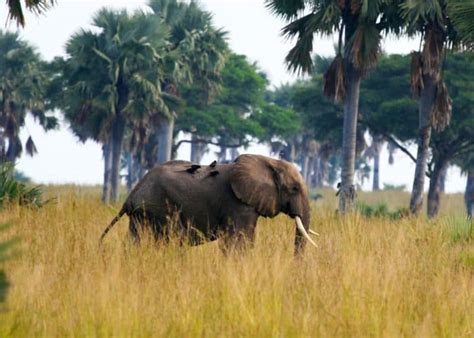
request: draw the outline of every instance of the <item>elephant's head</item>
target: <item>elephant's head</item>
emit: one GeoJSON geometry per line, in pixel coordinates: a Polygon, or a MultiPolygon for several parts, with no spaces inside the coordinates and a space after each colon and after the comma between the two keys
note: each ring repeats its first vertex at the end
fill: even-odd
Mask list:
{"type": "Polygon", "coordinates": [[[306,186],[302,177],[295,166],[287,161],[277,160],[263,156],[257,155],[241,155],[236,159],[231,171],[230,179],[232,188],[238,199],[247,204],[254,207],[259,214],[266,217],[273,217],[282,212],[295,219],[297,231],[295,241],[295,253],[301,252],[305,244],[305,238],[315,245],[308,234],[310,222],[310,211],[308,193],[306,186]]]}

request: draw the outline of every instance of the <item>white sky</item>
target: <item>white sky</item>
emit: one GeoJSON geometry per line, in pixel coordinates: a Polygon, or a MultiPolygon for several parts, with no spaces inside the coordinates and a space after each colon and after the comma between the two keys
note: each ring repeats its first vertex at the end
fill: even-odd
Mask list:
{"type": "MultiPolygon", "coordinates": [[[[257,61],[261,69],[265,71],[274,86],[297,78],[287,72],[283,60],[291,45],[281,37],[279,32],[283,24],[279,19],[272,16],[264,5],[264,0],[200,0],[205,8],[213,13],[216,26],[222,27],[227,31],[230,45],[235,52],[247,55],[251,61],[257,61]]],[[[21,136],[24,142],[30,134],[35,141],[39,152],[34,158],[24,156],[19,160],[18,168],[38,183],[61,183],[98,184],[102,182],[102,161],[100,145],[93,142],[79,143],[63,122],[60,130],[45,133],[32,119],[28,119],[26,128],[22,131],[21,136]]],[[[36,46],[45,59],[50,60],[55,56],[64,55],[64,46],[69,37],[80,28],[90,27],[91,18],[96,11],[105,6],[115,8],[126,8],[131,10],[145,7],[146,0],[58,0],[57,5],[42,16],[37,17],[28,13],[26,27],[20,31],[23,38],[36,46]]],[[[395,156],[396,166],[388,166],[388,153],[384,147],[380,170],[382,183],[405,184],[410,190],[414,172],[414,163],[399,151],[395,156]]],[[[398,40],[389,37],[383,47],[387,53],[408,53],[418,47],[418,41],[398,40]]],[[[448,171],[447,192],[464,191],[465,178],[460,176],[459,170],[453,167],[448,171]]],[[[336,38],[325,39],[315,38],[315,52],[325,55],[332,55],[336,38]]],[[[269,155],[268,148],[262,145],[255,145],[244,151],[269,155]]],[[[189,145],[182,145],[178,158],[189,159],[189,145]]],[[[6,5],[0,4],[0,23],[6,23],[6,5]]],[[[211,162],[215,156],[213,148],[203,160],[211,162]]],[[[3,25],[6,29],[15,30],[17,25],[11,23],[3,25]]],[[[371,189],[368,182],[363,188],[371,189]]],[[[415,148],[411,147],[412,153],[416,152],[415,148]]]]}

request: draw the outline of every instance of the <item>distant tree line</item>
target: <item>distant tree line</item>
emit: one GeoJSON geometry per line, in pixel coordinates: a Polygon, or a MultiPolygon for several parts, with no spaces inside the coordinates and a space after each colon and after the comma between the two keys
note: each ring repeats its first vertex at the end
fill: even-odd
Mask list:
{"type": "Polygon", "coordinates": [[[326,35],[338,34],[339,38],[335,57],[324,72],[323,91],[326,96],[342,104],[343,110],[342,124],[341,179],[339,186],[339,212],[344,213],[352,210],[355,196],[354,178],[357,161],[357,141],[361,134],[358,130],[360,93],[363,81],[380,60],[383,37],[389,34],[400,36],[420,37],[420,50],[411,54],[411,65],[410,80],[412,92],[417,101],[418,109],[418,120],[416,166],[410,204],[411,213],[418,214],[422,208],[424,185],[427,168],[432,131],[442,132],[450,122],[452,110],[452,102],[444,76],[444,62],[448,50],[473,50],[474,27],[472,24],[473,2],[461,0],[438,0],[434,1],[412,0],[357,1],[347,0],[318,0],[309,2],[304,0],[283,1],[279,0],[266,0],[269,10],[287,23],[281,30],[287,38],[295,38],[295,42],[286,58],[289,70],[306,73],[313,73],[312,55],[315,34],[326,35]]]}
{"type": "MultiPolygon", "coordinates": [[[[372,174],[374,192],[380,189],[380,153],[383,146],[387,146],[389,153],[389,160],[393,165],[393,155],[395,151],[403,152],[416,163],[416,157],[409,150],[407,145],[416,143],[418,122],[417,105],[409,88],[410,74],[410,55],[383,55],[374,69],[361,85],[361,97],[356,139],[356,172],[361,183],[372,174]]],[[[342,153],[340,140],[342,133],[343,107],[324,96],[322,90],[324,80],[322,72],[333,59],[318,57],[314,58],[314,72],[310,79],[304,80],[281,86],[268,94],[268,99],[274,104],[294,111],[302,121],[302,127],[299,133],[279,138],[280,142],[273,142],[273,153],[280,153],[287,159],[300,164],[303,176],[310,187],[332,186],[338,180],[342,153]]],[[[452,114],[449,124],[442,131],[433,133],[430,139],[429,150],[430,155],[425,175],[430,178],[427,211],[431,218],[439,212],[440,193],[444,192],[444,184],[447,169],[450,164],[457,164],[469,177],[466,189],[466,197],[472,187],[474,144],[474,70],[473,54],[465,53],[453,53],[446,56],[443,70],[445,82],[450,89],[450,96],[452,100],[452,114]]],[[[399,175],[412,175],[408,171],[399,175]]]]}

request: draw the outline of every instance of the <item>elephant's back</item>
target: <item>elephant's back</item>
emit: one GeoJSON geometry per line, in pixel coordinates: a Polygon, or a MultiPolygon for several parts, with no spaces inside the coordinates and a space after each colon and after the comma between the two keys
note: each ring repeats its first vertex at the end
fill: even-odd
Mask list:
{"type": "Polygon", "coordinates": [[[205,201],[213,205],[213,200],[219,200],[218,196],[224,193],[222,190],[226,190],[228,183],[228,173],[230,168],[229,164],[206,166],[200,166],[194,165],[190,162],[177,160],[168,162],[162,165],[157,166],[150,170],[137,184],[130,194],[125,203],[125,210],[129,214],[139,209],[150,210],[160,212],[165,208],[167,203],[175,204],[177,207],[199,205],[205,201]]]}
{"type": "Polygon", "coordinates": [[[190,162],[184,161],[171,161],[161,165],[156,166],[148,171],[145,175],[136,185],[132,190],[124,204],[124,209],[129,215],[138,211],[155,211],[164,205],[160,201],[165,198],[164,193],[162,190],[163,183],[167,178],[167,172],[170,167],[179,168],[184,170],[187,165],[188,167],[190,162]]]}

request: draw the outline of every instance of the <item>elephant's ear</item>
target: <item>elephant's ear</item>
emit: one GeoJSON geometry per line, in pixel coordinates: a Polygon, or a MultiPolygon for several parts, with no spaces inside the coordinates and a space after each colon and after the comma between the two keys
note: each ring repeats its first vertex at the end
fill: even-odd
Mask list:
{"type": "Polygon", "coordinates": [[[279,189],[278,174],[272,165],[271,160],[265,157],[257,155],[241,155],[235,160],[230,173],[230,181],[232,189],[238,199],[247,204],[254,207],[259,214],[268,217],[273,217],[279,213],[279,189]]]}

